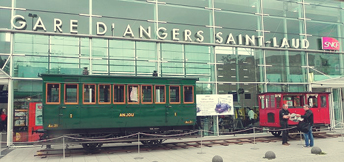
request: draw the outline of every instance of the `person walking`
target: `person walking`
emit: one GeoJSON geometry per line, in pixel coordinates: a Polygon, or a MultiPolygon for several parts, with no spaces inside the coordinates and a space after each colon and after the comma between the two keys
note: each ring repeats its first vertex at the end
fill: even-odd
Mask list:
{"type": "Polygon", "coordinates": [[[288,138],[288,120],[290,117],[290,112],[288,110],[288,104],[283,104],[282,108],[279,112],[280,125],[282,130],[282,145],[288,146],[291,145],[287,142],[288,138]]]}
{"type": "Polygon", "coordinates": [[[305,145],[304,147],[313,147],[314,145],[314,140],[312,132],[312,129],[314,121],[313,116],[313,112],[310,110],[308,105],[304,105],[303,108],[305,110],[305,114],[303,115],[297,114],[296,116],[303,118],[305,123],[308,123],[310,125],[309,130],[307,133],[304,133],[305,145]]]}

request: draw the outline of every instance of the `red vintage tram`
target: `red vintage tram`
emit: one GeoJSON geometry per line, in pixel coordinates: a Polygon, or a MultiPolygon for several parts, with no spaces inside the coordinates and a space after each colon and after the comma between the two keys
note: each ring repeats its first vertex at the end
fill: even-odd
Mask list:
{"type": "MultiPolygon", "coordinates": [[[[329,92],[270,92],[264,93],[258,95],[259,110],[260,122],[260,126],[265,127],[269,127],[271,132],[274,136],[278,136],[282,133],[279,131],[273,131],[280,128],[279,116],[279,112],[282,108],[282,104],[288,104],[289,109],[288,109],[291,114],[295,113],[296,114],[304,114],[303,105],[308,104],[310,108],[314,115],[314,126],[328,125],[330,124],[329,101],[329,92]]],[[[289,126],[297,125],[299,123],[289,120],[289,126]]],[[[295,128],[294,130],[290,130],[290,133],[297,132],[295,128]]]]}

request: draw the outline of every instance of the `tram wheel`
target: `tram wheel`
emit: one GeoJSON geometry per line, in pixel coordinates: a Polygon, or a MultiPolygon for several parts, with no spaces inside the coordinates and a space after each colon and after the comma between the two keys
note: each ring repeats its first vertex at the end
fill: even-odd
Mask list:
{"type": "Polygon", "coordinates": [[[281,133],[281,131],[271,131],[272,135],[274,135],[276,137],[280,137],[281,133]]]}
{"type": "Polygon", "coordinates": [[[141,143],[148,146],[155,146],[159,145],[163,142],[162,138],[161,140],[142,140],[141,143]]]}
{"type": "Polygon", "coordinates": [[[101,143],[83,143],[82,145],[85,151],[89,153],[94,153],[99,152],[101,147],[103,144],[101,143]]]}
{"type": "Polygon", "coordinates": [[[298,137],[299,134],[298,133],[297,129],[293,129],[289,130],[289,131],[288,135],[290,139],[294,139],[298,137]]]}

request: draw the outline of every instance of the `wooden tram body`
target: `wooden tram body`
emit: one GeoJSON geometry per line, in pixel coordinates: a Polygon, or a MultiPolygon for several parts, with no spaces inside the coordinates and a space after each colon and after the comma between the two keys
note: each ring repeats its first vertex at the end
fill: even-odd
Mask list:
{"type": "Polygon", "coordinates": [[[44,137],[45,139],[67,134],[77,134],[81,137],[92,137],[110,135],[107,137],[114,137],[126,135],[139,132],[147,132],[162,133],[171,130],[193,130],[196,122],[196,97],[195,88],[197,79],[193,78],[175,78],[153,77],[112,76],[80,75],[70,75],[42,74],[43,84],[43,119],[44,137]]]}
{"type": "MultiPolygon", "coordinates": [[[[280,128],[279,112],[282,108],[282,104],[288,104],[288,109],[290,113],[301,114],[302,116],[305,112],[303,109],[303,105],[308,104],[314,116],[314,126],[325,125],[330,125],[329,101],[329,97],[330,93],[328,92],[269,92],[267,93],[263,93],[258,95],[259,110],[260,122],[260,126],[265,127],[269,127],[273,129],[280,128]]],[[[291,126],[299,124],[290,120],[289,120],[288,123],[291,126]]]]}

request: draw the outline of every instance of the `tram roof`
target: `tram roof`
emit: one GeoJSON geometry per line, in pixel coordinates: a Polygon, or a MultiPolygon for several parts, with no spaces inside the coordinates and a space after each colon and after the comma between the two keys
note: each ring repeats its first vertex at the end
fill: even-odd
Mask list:
{"type": "Polygon", "coordinates": [[[81,75],[63,74],[40,74],[39,77],[41,77],[44,81],[44,78],[57,78],[61,77],[76,78],[112,78],[130,79],[153,79],[170,80],[176,80],[174,79],[183,80],[194,80],[198,81],[199,79],[200,78],[184,77],[162,77],[144,76],[130,76],[112,75],[81,75]]]}

